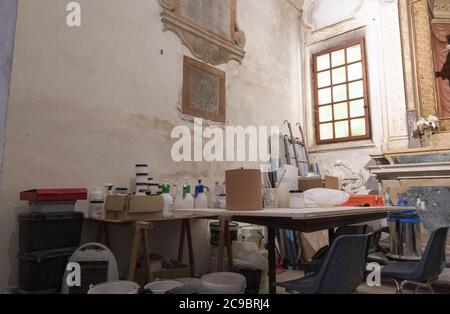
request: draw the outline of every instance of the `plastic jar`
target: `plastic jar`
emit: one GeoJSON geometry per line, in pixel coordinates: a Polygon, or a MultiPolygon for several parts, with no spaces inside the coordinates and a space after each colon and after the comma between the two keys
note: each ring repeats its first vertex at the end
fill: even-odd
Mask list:
{"type": "Polygon", "coordinates": [[[128,195],[128,188],[116,188],[115,193],[117,195],[128,195]]]}
{"type": "Polygon", "coordinates": [[[136,193],[142,192],[141,191],[145,193],[146,192],[148,191],[148,184],[146,183],[136,183],[136,193]]]}
{"type": "Polygon", "coordinates": [[[148,173],[140,173],[136,174],[136,183],[139,184],[148,184],[148,173]]]}
{"type": "Polygon", "coordinates": [[[299,191],[295,190],[296,191],[290,191],[289,196],[289,208],[294,209],[306,208],[305,204],[303,191],[299,191]]]}
{"type": "Polygon", "coordinates": [[[101,219],[103,215],[104,201],[102,200],[91,200],[89,204],[89,217],[95,219],[101,219]]]}
{"type": "Polygon", "coordinates": [[[136,164],[136,174],[143,173],[148,173],[148,164],[136,164]]]}

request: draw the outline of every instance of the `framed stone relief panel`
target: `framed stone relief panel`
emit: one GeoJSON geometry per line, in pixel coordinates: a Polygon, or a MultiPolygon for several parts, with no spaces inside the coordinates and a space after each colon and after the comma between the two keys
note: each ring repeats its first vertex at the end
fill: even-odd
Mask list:
{"type": "Polygon", "coordinates": [[[164,30],[169,30],[175,32],[190,50],[194,56],[208,63],[215,65],[226,63],[231,60],[241,62],[245,54],[244,50],[245,44],[245,35],[239,28],[237,22],[237,0],[160,0],[160,4],[163,10],[161,14],[164,26],[164,30]]]}
{"type": "Polygon", "coordinates": [[[225,123],[226,119],[226,76],[225,72],[194,59],[184,56],[183,84],[182,107],[183,114],[201,118],[212,121],[225,123]]]}

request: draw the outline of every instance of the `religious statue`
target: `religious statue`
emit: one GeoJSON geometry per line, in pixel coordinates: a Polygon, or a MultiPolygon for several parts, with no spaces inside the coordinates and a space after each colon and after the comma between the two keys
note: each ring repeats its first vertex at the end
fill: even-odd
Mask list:
{"type": "Polygon", "coordinates": [[[444,52],[447,52],[447,57],[445,63],[444,63],[441,71],[440,72],[436,72],[436,76],[445,80],[448,80],[450,85],[450,35],[447,36],[448,43],[447,48],[444,52]]]}

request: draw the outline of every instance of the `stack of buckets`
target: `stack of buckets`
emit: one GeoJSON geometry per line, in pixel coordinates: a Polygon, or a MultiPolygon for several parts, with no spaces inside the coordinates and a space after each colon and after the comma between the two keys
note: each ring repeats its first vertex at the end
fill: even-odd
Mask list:
{"type": "MultiPolygon", "coordinates": [[[[240,228],[239,224],[232,222],[230,225],[230,237],[231,241],[255,242],[260,251],[263,247],[264,231],[263,227],[244,227],[240,228]]],[[[261,286],[265,284],[265,274],[258,270],[247,269],[240,267],[235,267],[234,271],[238,272],[246,277],[247,281],[247,293],[253,294],[257,294],[261,286]]],[[[215,273],[217,270],[219,250],[220,240],[220,222],[212,222],[210,225],[210,242],[211,246],[210,269],[210,273],[215,273]]],[[[225,249],[223,265],[228,265],[227,251],[225,249]]]]}

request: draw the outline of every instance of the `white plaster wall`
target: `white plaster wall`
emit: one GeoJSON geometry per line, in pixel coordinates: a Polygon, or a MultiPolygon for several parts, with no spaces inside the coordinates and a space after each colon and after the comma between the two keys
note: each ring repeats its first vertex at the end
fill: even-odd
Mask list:
{"type": "Polygon", "coordinates": [[[319,0],[321,1],[316,1],[315,8],[312,15],[313,26],[316,30],[327,26],[335,24],[344,20],[352,17],[355,11],[359,9],[361,5],[362,0],[342,0],[338,1],[332,0],[319,0]],[[325,14],[325,12],[333,12],[333,14],[325,14]]]}
{"type": "MultiPolygon", "coordinates": [[[[312,154],[322,167],[322,170],[334,172],[333,165],[338,160],[343,161],[357,172],[367,166],[371,159],[370,154],[378,153],[383,150],[407,148],[406,105],[404,88],[401,44],[397,1],[369,0],[349,0],[345,1],[317,0],[306,0],[304,5],[305,13],[304,21],[309,27],[305,32],[305,64],[307,68],[311,69],[311,54],[363,37],[366,43],[372,134],[372,140],[328,145],[315,145],[315,139],[314,120],[311,70],[306,72],[304,85],[305,97],[305,105],[303,113],[308,132],[308,137],[312,154]]],[[[372,178],[360,192],[366,193],[377,187],[372,178]]],[[[366,169],[364,175],[368,180],[370,175],[366,169]]]]}
{"type": "MultiPolygon", "coordinates": [[[[205,178],[210,185],[216,178],[223,179],[225,168],[233,166],[225,163],[173,163],[170,157],[171,142],[170,133],[174,125],[189,124],[180,119],[179,110],[181,96],[183,55],[190,55],[176,35],[170,32],[163,33],[159,17],[160,9],[157,0],[80,0],[82,8],[82,28],[71,28],[65,25],[65,1],[56,0],[24,1],[19,2],[18,17],[10,102],[8,116],[3,184],[0,191],[0,289],[17,281],[17,230],[16,215],[27,208],[18,199],[20,191],[37,187],[69,187],[84,186],[90,188],[112,181],[118,185],[127,185],[134,171],[133,166],[136,162],[150,162],[152,175],[158,179],[205,178]]],[[[300,116],[299,104],[302,98],[300,88],[300,22],[297,11],[284,0],[244,0],[239,2],[238,18],[240,26],[247,34],[246,56],[241,67],[234,61],[222,67],[227,73],[228,119],[230,124],[280,125],[284,119],[298,120],[300,116]]],[[[152,249],[167,256],[175,256],[179,226],[170,223],[158,226],[153,235],[152,249]]],[[[194,229],[198,273],[205,271],[208,265],[209,246],[204,225],[199,222],[194,229]]],[[[131,235],[128,231],[113,231],[114,251],[122,262],[122,269],[126,269],[127,245],[131,235]]],[[[93,233],[87,232],[86,239],[93,233]]]]}

